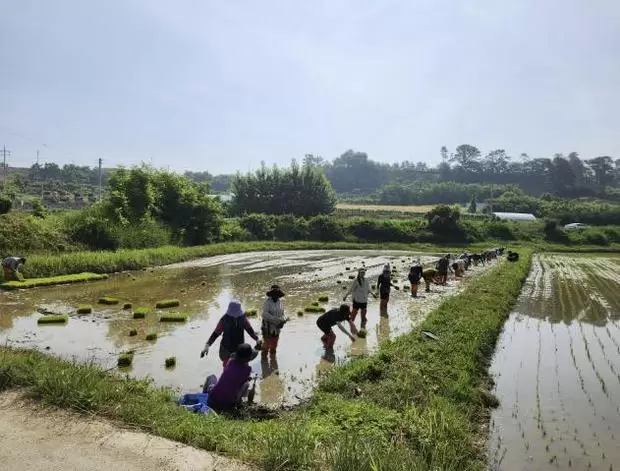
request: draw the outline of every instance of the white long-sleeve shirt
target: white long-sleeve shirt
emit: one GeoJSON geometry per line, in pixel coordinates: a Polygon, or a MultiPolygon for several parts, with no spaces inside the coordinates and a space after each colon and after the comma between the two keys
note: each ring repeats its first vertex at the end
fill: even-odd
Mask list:
{"type": "Polygon", "coordinates": [[[356,278],[351,285],[345,296],[352,294],[352,301],[359,303],[368,303],[368,296],[372,291],[368,279],[364,278],[361,283],[356,278]]]}
{"type": "Polygon", "coordinates": [[[283,304],[281,298],[275,301],[271,298],[267,298],[264,302],[262,316],[262,327],[263,335],[279,335],[281,327],[279,327],[285,319],[283,304]]]}

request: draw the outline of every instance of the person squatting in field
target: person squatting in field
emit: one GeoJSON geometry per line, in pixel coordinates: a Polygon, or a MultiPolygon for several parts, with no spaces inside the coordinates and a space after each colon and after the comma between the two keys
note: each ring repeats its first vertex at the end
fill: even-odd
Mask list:
{"type": "Polygon", "coordinates": [[[393,287],[397,290],[401,289],[392,283],[391,279],[391,272],[390,265],[386,264],[383,268],[381,275],[379,275],[377,285],[380,297],[380,315],[387,316],[387,305],[388,305],[391,287],[393,287]]]}
{"type": "Polygon", "coordinates": [[[207,405],[216,412],[229,411],[241,405],[243,398],[247,396],[249,389],[251,369],[248,363],[258,356],[258,351],[254,349],[247,343],[241,343],[231,356],[224,369],[219,379],[214,375],[207,376],[203,389],[203,393],[208,393],[207,405]]]}
{"type": "Polygon", "coordinates": [[[275,358],[280,334],[281,330],[290,319],[284,315],[284,309],[281,300],[285,295],[278,285],[272,285],[269,291],[266,293],[267,297],[263,306],[261,331],[263,338],[262,360],[266,360],[268,355],[273,359],[275,358]]]}
{"type": "Polygon", "coordinates": [[[219,351],[219,357],[225,367],[229,359],[241,344],[245,343],[245,331],[257,342],[257,350],[260,346],[259,338],[244,313],[239,301],[234,300],[229,303],[226,313],[222,316],[201,352],[201,358],[208,354],[209,349],[218,337],[222,335],[219,351]]]}
{"type": "Polygon", "coordinates": [[[342,300],[345,301],[349,295],[352,295],[352,301],[353,307],[351,315],[352,327],[353,334],[357,334],[357,330],[354,323],[358,312],[361,310],[361,329],[365,329],[367,322],[367,313],[368,295],[371,294],[377,300],[377,296],[372,291],[369,282],[365,277],[366,271],[363,267],[357,272],[359,273],[342,300]]]}
{"type": "Polygon", "coordinates": [[[452,264],[452,268],[454,272],[456,278],[461,278],[464,276],[464,272],[465,270],[464,265],[465,265],[463,260],[458,260],[452,264]]]}
{"type": "Polygon", "coordinates": [[[423,269],[418,259],[413,267],[411,267],[408,275],[408,279],[410,283],[411,291],[411,295],[414,299],[417,297],[418,287],[420,280],[422,279],[423,269]]]}
{"type": "Polygon", "coordinates": [[[347,321],[353,333],[355,329],[354,321],[351,318],[351,311],[348,304],[343,304],[338,308],[334,308],[319,316],[316,322],[317,327],[323,332],[321,339],[323,345],[326,350],[332,350],[336,339],[336,335],[333,330],[333,327],[336,326],[354,342],[355,338],[353,334],[349,332],[343,327],[342,322],[347,321]]]}
{"type": "Polygon", "coordinates": [[[9,256],[2,260],[3,276],[4,281],[19,281],[23,278],[19,271],[20,267],[26,263],[26,259],[22,257],[9,256]]]}
{"type": "Polygon", "coordinates": [[[422,277],[425,282],[425,291],[430,293],[430,286],[433,281],[437,284],[441,284],[442,279],[439,275],[438,271],[433,268],[429,268],[422,271],[422,277]]]}

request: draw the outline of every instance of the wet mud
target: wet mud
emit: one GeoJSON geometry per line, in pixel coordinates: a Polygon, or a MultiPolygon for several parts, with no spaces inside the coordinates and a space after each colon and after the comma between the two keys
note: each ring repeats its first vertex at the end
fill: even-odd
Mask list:
{"type": "Polygon", "coordinates": [[[438,255],[372,251],[291,251],[226,255],[136,272],[116,274],[101,282],[0,293],[0,343],[12,346],[38,349],[64,358],[95,362],[114,371],[119,353],[130,350],[135,350],[132,366],[120,371],[139,378],[151,377],[156,385],[175,387],[179,392],[198,391],[208,374],[222,372],[218,354],[219,339],[206,358],[200,359],[200,351],[231,299],[240,299],[245,310],[257,309],[258,316],[249,320],[260,336],[260,313],[266,292],[271,284],[278,283],[285,292],[284,304],[286,313],[291,319],[282,331],[276,360],[263,363],[259,357],[250,364],[259,375],[256,400],[269,405],[293,405],[308,398],[319,375],[348,358],[371,353],[379,342],[405,333],[418,323],[446,297],[463,288],[468,279],[487,269],[479,266],[467,272],[464,281],[450,280],[447,286],[432,286],[432,292],[420,299],[411,299],[406,289],[408,268],[418,257],[423,263],[435,260],[438,255]],[[364,265],[371,283],[375,283],[384,264],[389,262],[397,269],[400,291],[392,290],[388,317],[379,317],[379,301],[370,300],[368,316],[368,336],[353,343],[338,331],[334,358],[325,357],[316,323],[317,314],[296,315],[307,305],[326,294],[330,301],[320,304],[327,309],[338,306],[352,281],[348,278],[364,265]],[[67,314],[70,320],[64,325],[37,326],[37,320],[42,312],[67,314]],[[186,323],[160,323],[159,314],[178,311],[189,316],[186,323]],[[163,310],[155,310],[155,303],[163,299],[180,299],[181,306],[163,310]],[[105,295],[120,299],[119,305],[101,305],[96,301],[105,295]],[[142,319],[133,319],[133,310],[139,307],[148,307],[152,310],[142,319]],[[77,304],[90,304],[94,308],[91,314],[77,315],[77,304]],[[175,368],[164,368],[165,358],[176,356],[175,368]],[[147,342],[146,335],[157,333],[157,340],[147,342]],[[132,303],[133,309],[122,309],[125,302],[132,303]],[[135,328],[137,335],[129,335],[135,328]]]}
{"type": "Polygon", "coordinates": [[[491,369],[496,384],[495,391],[501,405],[492,415],[489,447],[490,467],[495,470],[520,470],[585,469],[606,470],[620,469],[620,401],[620,289],[619,258],[604,256],[536,255],[516,308],[507,321],[499,341],[491,369]]]}

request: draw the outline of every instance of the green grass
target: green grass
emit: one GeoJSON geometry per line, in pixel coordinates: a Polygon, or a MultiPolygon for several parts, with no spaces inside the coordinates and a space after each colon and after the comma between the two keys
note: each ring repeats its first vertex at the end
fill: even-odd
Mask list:
{"type": "Polygon", "coordinates": [[[24,289],[65,284],[76,283],[106,279],[108,276],[104,274],[88,273],[77,273],[75,274],[56,276],[51,276],[44,278],[32,278],[21,281],[10,281],[1,283],[0,288],[7,290],[24,289]]]}
{"type": "Polygon", "coordinates": [[[158,333],[150,333],[146,335],[145,339],[148,341],[153,341],[157,340],[158,335],[156,334],[158,333]]]}
{"type": "Polygon", "coordinates": [[[156,308],[159,309],[169,308],[173,307],[177,307],[180,305],[180,301],[176,299],[170,299],[168,300],[161,300],[156,302],[156,308]]]}
{"type": "Polygon", "coordinates": [[[78,304],[77,311],[76,309],[77,314],[89,314],[93,312],[92,306],[83,304],[79,305],[78,304]]]}
{"type": "Polygon", "coordinates": [[[322,303],[325,303],[329,301],[329,297],[327,295],[323,295],[318,298],[318,301],[322,303]]]}
{"type": "Polygon", "coordinates": [[[64,315],[48,315],[50,316],[45,316],[38,319],[37,322],[39,324],[51,324],[66,323],[68,320],[68,316],[64,315]]]}
{"type": "Polygon", "coordinates": [[[150,309],[148,308],[143,307],[139,307],[134,310],[133,315],[133,319],[143,319],[147,316],[146,315],[150,313],[150,309]]]}
{"type": "Polygon", "coordinates": [[[120,301],[118,299],[111,297],[100,297],[98,301],[99,304],[108,305],[115,305],[119,304],[120,301]]]}
{"type": "Polygon", "coordinates": [[[307,306],[304,309],[305,312],[310,313],[322,313],[326,312],[325,308],[312,304],[307,306]]]}
{"type": "Polygon", "coordinates": [[[168,314],[165,314],[160,317],[159,321],[162,322],[184,322],[187,320],[188,316],[184,314],[172,313],[168,314]]]}
{"type": "Polygon", "coordinates": [[[522,249],[519,263],[503,263],[469,282],[464,292],[446,300],[415,330],[392,341],[382,343],[377,353],[335,368],[322,379],[311,402],[300,409],[283,413],[277,418],[259,421],[246,421],[189,414],[172,403],[173,391],[166,389],[152,388],[148,382],[114,376],[93,365],[70,362],[37,352],[0,347],[0,389],[14,387],[47,404],[64,407],[126,423],[138,429],[197,447],[230,455],[252,462],[269,471],[315,470],[366,471],[445,470],[485,470],[485,430],[489,417],[489,390],[488,364],[503,323],[515,302],[529,268],[530,252],[522,249]],[[438,334],[440,341],[424,340],[420,330],[428,330],[438,334]]]}
{"type": "Polygon", "coordinates": [[[165,359],[165,367],[167,368],[171,368],[175,366],[176,366],[176,358],[174,357],[170,357],[165,359]]]}

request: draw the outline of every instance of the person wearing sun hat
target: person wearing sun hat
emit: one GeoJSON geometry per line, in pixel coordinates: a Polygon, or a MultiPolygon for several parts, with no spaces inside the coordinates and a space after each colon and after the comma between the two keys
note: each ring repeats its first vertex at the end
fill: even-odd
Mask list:
{"type": "Polygon", "coordinates": [[[268,354],[273,359],[275,358],[280,334],[282,328],[290,319],[285,316],[281,298],[285,297],[285,294],[278,285],[274,284],[266,294],[267,298],[263,306],[261,332],[263,337],[264,343],[261,355],[263,360],[267,359],[268,354]]]}
{"type": "Polygon", "coordinates": [[[224,411],[233,409],[241,404],[243,398],[247,395],[249,388],[250,378],[252,370],[248,363],[258,356],[258,351],[254,349],[247,343],[242,343],[231,356],[230,360],[226,365],[222,374],[218,380],[215,375],[211,375],[206,379],[203,392],[208,394],[207,405],[215,411],[224,411]]]}
{"type": "Polygon", "coordinates": [[[239,346],[245,342],[245,331],[259,344],[259,338],[242,310],[241,304],[238,300],[234,300],[229,303],[226,313],[220,319],[216,327],[207,341],[201,353],[201,358],[208,354],[209,349],[218,337],[222,334],[222,339],[220,343],[219,354],[220,359],[225,367],[229,359],[239,346]]]}

